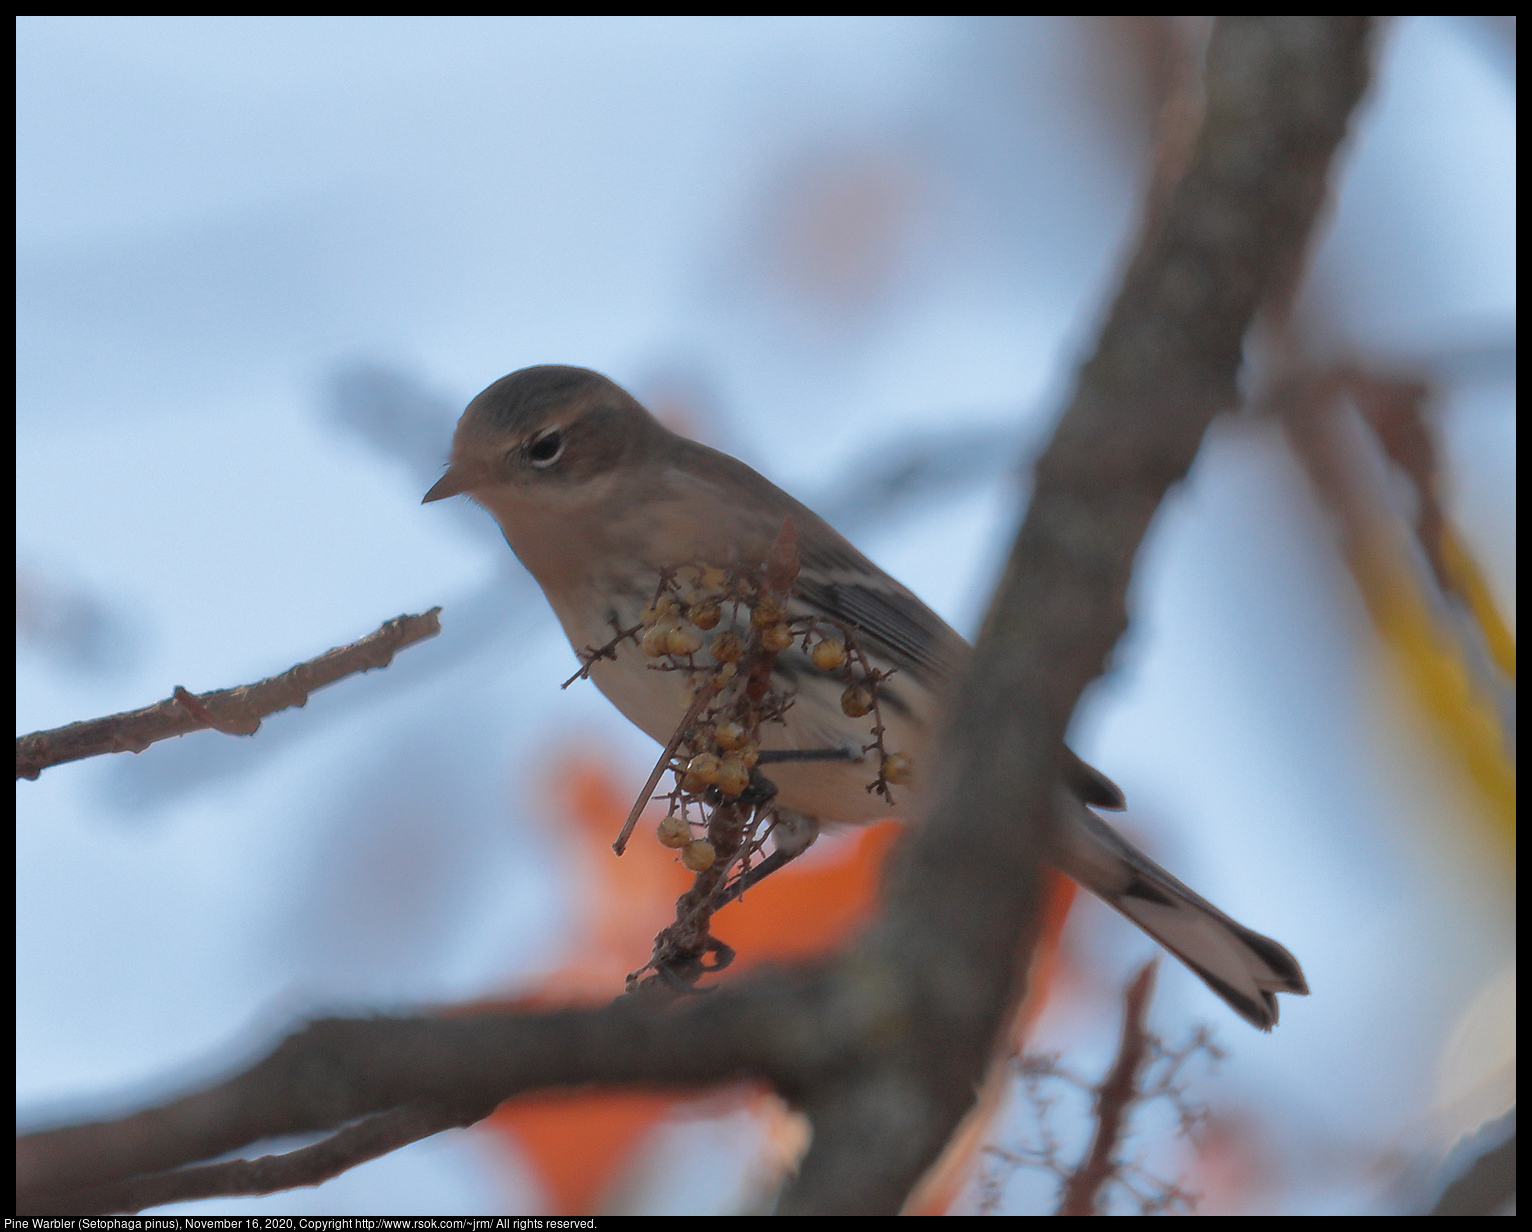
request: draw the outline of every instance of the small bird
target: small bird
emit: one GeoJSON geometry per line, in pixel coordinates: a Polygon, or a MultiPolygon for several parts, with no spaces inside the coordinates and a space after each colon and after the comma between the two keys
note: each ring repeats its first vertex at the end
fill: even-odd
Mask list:
{"type": "MultiPolygon", "coordinates": [[[[906,588],[876,566],[822,519],[737,459],[671,432],[620,386],[592,370],[545,364],[520,370],[493,383],[469,403],[454,433],[449,468],[422,503],[466,493],[496,518],[512,550],[535,577],[595,684],[631,722],[662,744],[670,740],[693,701],[685,673],[650,670],[652,661],[631,644],[594,660],[589,653],[641,622],[663,570],[763,561],[787,518],[796,529],[799,571],[786,617],[814,616],[850,630],[873,668],[893,675],[877,685],[886,747],[904,756],[893,805],[868,790],[867,723],[845,713],[841,681],[792,647],[776,656],[773,682],[795,695],[781,722],[761,726],[761,750],[777,789],[775,844],[806,847],[822,827],[855,825],[914,811],[948,682],[959,672],[970,649],[961,637],[906,588]]],[[[1066,749],[1050,863],[1120,911],[1189,967],[1240,1016],[1265,1031],[1279,1019],[1275,992],[1308,993],[1299,964],[1284,947],[1229,918],[1131,845],[1092,810],[1124,808],[1123,794],[1110,780],[1066,749]]]]}

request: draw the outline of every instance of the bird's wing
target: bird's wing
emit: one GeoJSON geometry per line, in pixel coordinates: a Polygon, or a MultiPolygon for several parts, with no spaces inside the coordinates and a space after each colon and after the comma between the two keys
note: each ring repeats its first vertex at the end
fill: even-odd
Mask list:
{"type": "Polygon", "coordinates": [[[847,544],[807,550],[798,582],[798,593],[807,604],[827,616],[850,625],[874,644],[865,649],[934,684],[957,671],[968,648],[960,636],[926,605],[847,544]]]}
{"type": "Polygon", "coordinates": [[[960,668],[968,647],[961,637],[917,597],[875,565],[820,517],[739,461],[693,442],[686,442],[683,461],[668,474],[666,488],[685,504],[687,522],[703,535],[725,539],[746,558],[762,557],[787,516],[796,522],[800,570],[796,582],[798,597],[812,611],[850,625],[871,643],[863,648],[933,687],[960,668]],[[706,517],[700,514],[699,498],[706,502],[706,517]]]}
{"type": "Polygon", "coordinates": [[[1126,807],[1124,794],[1118,786],[1098,770],[1085,762],[1066,746],[1064,751],[1063,778],[1083,803],[1113,811],[1120,811],[1126,807]]]}
{"type": "MultiPolygon", "coordinates": [[[[939,680],[957,671],[968,648],[962,638],[915,596],[849,547],[836,546],[800,575],[799,591],[810,604],[849,624],[878,644],[874,649],[907,670],[939,680]]],[[[1123,792],[1111,780],[1065,747],[1062,771],[1064,780],[1082,802],[1112,811],[1125,808],[1123,792]]]]}
{"type": "MultiPolygon", "coordinates": [[[[870,561],[821,518],[742,463],[691,441],[685,444],[697,461],[677,471],[673,480],[690,491],[708,490],[715,513],[710,525],[742,530],[738,506],[725,498],[730,490],[751,493],[748,535],[763,552],[787,514],[799,522],[800,572],[797,579],[798,596],[810,609],[851,626],[868,643],[864,649],[912,677],[929,691],[939,691],[943,681],[960,671],[969,649],[966,642],[921,600],[870,561]],[[727,477],[732,487],[726,488],[719,477],[727,477]]],[[[1065,748],[1062,777],[1082,802],[1101,808],[1116,810],[1124,808],[1123,793],[1113,782],[1065,748]]],[[[884,696],[897,705],[902,694],[896,687],[884,696]]]]}

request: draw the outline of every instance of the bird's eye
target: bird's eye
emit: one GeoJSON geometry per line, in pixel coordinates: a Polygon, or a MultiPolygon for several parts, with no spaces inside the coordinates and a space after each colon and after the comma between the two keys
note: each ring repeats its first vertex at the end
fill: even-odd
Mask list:
{"type": "Polygon", "coordinates": [[[547,431],[532,439],[526,447],[526,454],[532,466],[542,469],[551,466],[562,454],[565,442],[562,433],[556,429],[547,431]]]}

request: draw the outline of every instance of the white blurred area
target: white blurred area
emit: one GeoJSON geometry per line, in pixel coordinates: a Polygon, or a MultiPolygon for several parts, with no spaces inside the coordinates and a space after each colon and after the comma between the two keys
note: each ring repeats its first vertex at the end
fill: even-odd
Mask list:
{"type": "MultiPolygon", "coordinates": [[[[444,634],[269,721],[250,742],[205,732],[146,751],[57,767],[18,785],[17,1088],[22,1123],[128,1108],[239,1063],[304,1014],[436,1004],[510,989],[555,966],[581,891],[540,784],[562,748],[600,748],[636,787],[654,751],[590,687],[558,690],[574,660],[540,596],[483,513],[463,502],[420,507],[468,398],[528,363],[569,362],[605,371],[678,426],[738,455],[820,510],[967,634],[975,629],[1020,508],[1024,459],[1044,441],[1132,240],[1153,112],[1145,27],[1122,19],[26,18],[18,22],[18,734],[258,678],[439,602],[444,634]]],[[[1239,1131],[1240,1167],[1191,1173],[1213,1213],[1397,1213],[1448,1148],[1514,1092],[1514,876],[1471,783],[1386,663],[1326,516],[1274,424],[1232,417],[1215,425],[1189,482],[1166,502],[1140,560],[1131,633],[1077,717],[1075,745],[1127,791],[1126,830],[1219,906],[1299,955],[1314,995],[1287,999],[1273,1035],[1250,1032],[1172,961],[1163,967],[1153,1021],[1170,1038],[1207,1019],[1231,1055],[1194,1093],[1239,1131]]],[[[1431,375],[1450,512],[1514,621],[1515,34],[1482,18],[1407,17],[1390,28],[1303,300],[1317,351],[1431,375]]],[[[172,1208],[225,1213],[534,1213],[536,1184],[458,1133],[398,1153],[314,1191],[172,1208]]],[[[1081,902],[1065,936],[1073,971],[1037,1034],[1082,1071],[1100,1071],[1116,1042],[1119,987],[1150,944],[1097,902],[1081,902]]],[[[684,1122],[666,1132],[711,1162],[680,1188],[635,1184],[629,1210],[675,1214],[728,1210],[752,1147],[736,1117],[705,1142],[684,1122]]],[[[1005,1213],[1047,1211],[1048,1179],[1016,1177],[1005,1213]]],[[[1170,1173],[1194,1167],[1166,1131],[1142,1142],[1170,1173]]]]}

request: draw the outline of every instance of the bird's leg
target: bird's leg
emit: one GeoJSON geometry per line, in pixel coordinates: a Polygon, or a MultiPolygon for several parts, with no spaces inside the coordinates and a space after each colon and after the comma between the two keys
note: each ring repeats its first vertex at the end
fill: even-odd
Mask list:
{"type": "Polygon", "coordinates": [[[764,750],[759,753],[758,764],[773,764],[791,762],[830,761],[861,761],[861,755],[851,749],[843,747],[832,748],[781,750],[764,750]]]}
{"type": "Polygon", "coordinates": [[[716,910],[739,898],[748,890],[802,854],[802,849],[789,853],[778,850],[751,868],[744,871],[724,890],[717,903],[716,910]]]}
{"type": "Polygon", "coordinates": [[[774,840],[775,848],[772,854],[753,867],[746,868],[725,888],[716,906],[715,911],[740,897],[748,890],[805,852],[818,838],[819,824],[816,818],[795,810],[778,809],[774,812],[772,828],[767,833],[774,840]]]}

